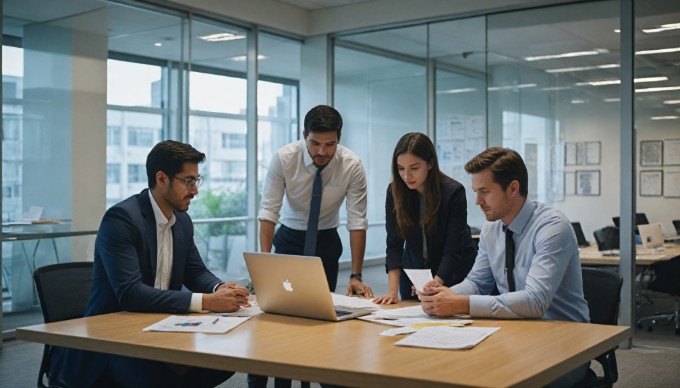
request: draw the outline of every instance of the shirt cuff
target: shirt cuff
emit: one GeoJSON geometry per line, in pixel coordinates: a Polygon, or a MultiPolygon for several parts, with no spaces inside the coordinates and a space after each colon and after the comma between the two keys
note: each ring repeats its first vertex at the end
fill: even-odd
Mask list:
{"type": "Polygon", "coordinates": [[[189,308],[189,311],[193,313],[198,313],[203,312],[202,303],[202,301],[203,293],[192,293],[191,300],[189,308]]]}
{"type": "Polygon", "coordinates": [[[218,283],[213,287],[212,292],[215,293],[219,287],[220,286],[224,284],[226,284],[226,282],[220,282],[218,283]]]}

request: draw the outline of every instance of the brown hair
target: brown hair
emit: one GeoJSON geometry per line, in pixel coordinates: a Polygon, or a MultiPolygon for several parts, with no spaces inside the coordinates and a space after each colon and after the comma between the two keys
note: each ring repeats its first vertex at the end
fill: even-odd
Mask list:
{"type": "Polygon", "coordinates": [[[519,182],[520,193],[525,199],[528,194],[528,173],[524,162],[520,155],[512,149],[499,147],[490,147],[474,157],[465,164],[465,171],[470,174],[481,172],[483,170],[489,168],[492,173],[493,181],[499,184],[504,191],[508,186],[514,179],[519,182]]]}
{"type": "Polygon", "coordinates": [[[404,135],[398,142],[393,153],[392,164],[392,180],[391,191],[394,201],[394,210],[396,214],[397,231],[400,238],[404,239],[409,231],[417,225],[411,217],[411,209],[410,190],[400,176],[397,165],[397,157],[405,153],[410,153],[431,165],[424,185],[425,189],[423,193],[425,208],[424,214],[419,225],[424,225],[427,234],[431,234],[437,229],[437,214],[441,200],[441,186],[442,175],[440,171],[434,145],[426,135],[416,132],[412,132],[404,135]]]}

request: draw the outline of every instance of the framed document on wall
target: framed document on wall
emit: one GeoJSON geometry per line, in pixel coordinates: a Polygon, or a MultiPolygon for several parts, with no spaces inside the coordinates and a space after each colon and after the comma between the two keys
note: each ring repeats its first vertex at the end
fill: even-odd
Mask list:
{"type": "Polygon", "coordinates": [[[664,152],[664,156],[663,158],[665,166],[680,165],[680,139],[672,139],[668,140],[664,140],[664,146],[663,144],[664,152]]]}
{"type": "Polygon", "coordinates": [[[665,176],[664,189],[664,197],[672,197],[676,198],[680,197],[680,171],[675,171],[673,172],[666,172],[665,176]]]}
{"type": "Polygon", "coordinates": [[[663,162],[663,141],[640,141],[640,166],[661,166],[663,162]]]}
{"type": "Polygon", "coordinates": [[[576,195],[595,196],[600,196],[600,170],[576,170],[576,195]]]}
{"type": "Polygon", "coordinates": [[[640,171],[640,196],[661,196],[663,187],[663,171],[659,170],[650,170],[648,171],[640,171]]]}

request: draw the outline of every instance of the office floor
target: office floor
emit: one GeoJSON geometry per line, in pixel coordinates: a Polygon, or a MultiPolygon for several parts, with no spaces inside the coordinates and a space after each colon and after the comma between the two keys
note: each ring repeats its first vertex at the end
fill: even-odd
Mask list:
{"type": "MultiPolygon", "coordinates": [[[[665,387],[680,386],[680,376],[677,372],[677,367],[680,363],[680,335],[674,335],[674,326],[661,321],[651,333],[645,329],[637,330],[633,348],[616,350],[620,378],[617,387],[665,387]]],[[[0,354],[0,387],[28,387],[35,386],[42,353],[43,345],[16,340],[4,341],[0,354]]],[[[364,268],[364,279],[378,294],[387,290],[387,280],[382,264],[364,268]]],[[[659,295],[651,295],[655,305],[643,305],[643,311],[664,310],[672,306],[672,299],[659,295]]],[[[219,388],[246,387],[246,374],[237,373],[219,388]]],[[[350,270],[340,270],[338,291],[346,285],[346,280],[349,276],[350,270]]],[[[299,382],[294,382],[292,387],[299,387],[299,382]]],[[[273,388],[273,378],[268,384],[273,388]]],[[[311,387],[320,387],[317,383],[311,387]]]]}

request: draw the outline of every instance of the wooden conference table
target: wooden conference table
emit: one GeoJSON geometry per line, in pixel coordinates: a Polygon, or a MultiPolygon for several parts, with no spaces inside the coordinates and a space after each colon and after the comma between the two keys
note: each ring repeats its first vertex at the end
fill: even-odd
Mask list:
{"type": "MultiPolygon", "coordinates": [[[[658,261],[668,260],[679,255],[680,255],[680,244],[676,243],[665,243],[663,250],[657,251],[647,250],[638,246],[636,254],[636,265],[641,266],[647,266],[658,261]]],[[[620,259],[619,254],[606,254],[599,251],[595,243],[589,246],[580,248],[579,254],[581,263],[587,265],[597,265],[618,266],[620,259]]]]}
{"type": "Polygon", "coordinates": [[[377,335],[389,326],[357,320],[330,322],[268,314],[258,315],[226,334],[143,332],[142,329],[168,316],[163,314],[121,312],[111,314],[19,328],[16,332],[18,338],[23,340],[144,358],[187,365],[351,386],[373,387],[378,386],[405,387],[421,386],[436,387],[533,387],[545,384],[626,340],[631,334],[629,327],[597,325],[566,322],[534,320],[475,320],[473,325],[498,327],[502,328],[472,349],[456,351],[401,347],[392,344],[402,337],[389,337],[377,335]]]}

